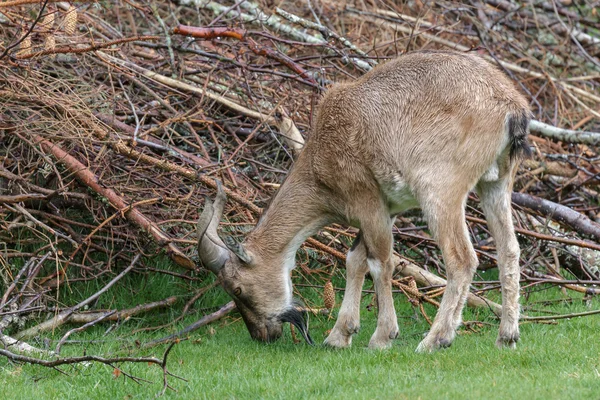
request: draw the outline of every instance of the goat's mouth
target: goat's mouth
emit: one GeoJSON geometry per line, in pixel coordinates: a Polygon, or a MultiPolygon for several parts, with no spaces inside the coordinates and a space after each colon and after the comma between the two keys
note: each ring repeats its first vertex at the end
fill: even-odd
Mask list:
{"type": "Polygon", "coordinates": [[[292,306],[279,317],[282,322],[288,322],[298,329],[298,330],[302,335],[306,342],[310,345],[314,345],[314,342],[310,336],[308,329],[308,325],[306,317],[307,313],[297,306],[292,306]]]}

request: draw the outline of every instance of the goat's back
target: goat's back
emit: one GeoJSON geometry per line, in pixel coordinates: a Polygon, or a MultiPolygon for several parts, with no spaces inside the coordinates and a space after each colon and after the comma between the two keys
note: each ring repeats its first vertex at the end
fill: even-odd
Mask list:
{"type": "Polygon", "coordinates": [[[355,82],[333,85],[321,100],[312,135],[306,147],[310,150],[314,173],[319,180],[336,191],[358,185],[375,185],[401,177],[414,188],[425,181],[439,179],[446,176],[457,177],[457,184],[473,185],[503,153],[508,154],[511,142],[508,127],[511,116],[529,115],[528,102],[503,73],[476,54],[445,51],[423,51],[406,54],[377,67],[355,82]]]}

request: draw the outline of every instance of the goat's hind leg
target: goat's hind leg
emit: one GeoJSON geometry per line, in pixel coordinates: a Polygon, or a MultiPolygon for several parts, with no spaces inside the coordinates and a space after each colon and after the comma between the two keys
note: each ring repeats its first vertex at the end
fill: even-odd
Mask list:
{"type": "Polygon", "coordinates": [[[429,332],[417,348],[417,352],[426,352],[450,346],[455,338],[456,330],[461,323],[462,313],[472,279],[478,263],[476,255],[469,238],[467,227],[465,222],[464,199],[459,199],[453,204],[438,204],[436,199],[431,199],[431,202],[424,202],[424,208],[430,227],[434,233],[442,252],[447,274],[447,284],[440,307],[429,332]]]}
{"type": "Polygon", "coordinates": [[[479,182],[477,188],[481,201],[481,205],[496,243],[498,258],[498,264],[502,289],[502,312],[499,333],[496,343],[498,347],[516,348],[516,343],[519,339],[519,281],[520,271],[519,266],[520,248],[514,230],[511,212],[511,203],[510,194],[512,187],[512,174],[508,174],[493,182],[479,182]]]}
{"type": "Polygon", "coordinates": [[[345,293],[337,320],[333,328],[324,343],[332,347],[341,348],[349,347],[352,342],[352,336],[359,331],[360,325],[360,303],[365,275],[368,269],[366,248],[359,232],[346,259],[346,264],[347,280],[345,293]]]}

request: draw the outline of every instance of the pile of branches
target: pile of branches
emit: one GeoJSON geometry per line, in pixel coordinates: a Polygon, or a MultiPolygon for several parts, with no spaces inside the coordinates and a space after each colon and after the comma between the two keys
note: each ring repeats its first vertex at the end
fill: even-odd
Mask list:
{"type": "MultiPolygon", "coordinates": [[[[478,52],[508,74],[529,98],[536,119],[531,123],[533,156],[519,169],[513,196],[516,224],[522,248],[522,279],[528,289],[552,283],[589,296],[599,293],[600,261],[599,153],[600,133],[600,25],[598,1],[525,2],[474,0],[469,2],[376,0],[349,2],[318,0],[274,2],[186,0],[159,2],[128,0],[57,2],[53,0],[6,0],[0,3],[0,331],[6,344],[37,337],[67,322],[83,327],[177,304],[177,297],[150,304],[132,304],[129,310],[83,310],[127,273],[169,274],[191,283],[198,289],[187,297],[182,316],[214,282],[197,264],[195,223],[206,196],[213,196],[219,180],[230,197],[223,229],[242,239],[284,178],[310,132],[311,118],[321,95],[332,82],[353,80],[390,58],[419,49],[449,49],[478,52]],[[92,297],[76,305],[59,303],[56,294],[61,286],[86,285],[99,280],[107,285],[92,297]],[[173,263],[167,270],[152,267],[166,255],[173,263]]],[[[418,212],[398,219],[395,229],[399,259],[395,287],[416,305],[435,304],[445,282],[442,258],[418,212]]],[[[343,257],[357,230],[332,225],[304,244],[294,276],[297,286],[326,287],[333,277],[343,276],[343,257]]],[[[483,270],[497,266],[493,243],[474,194],[468,201],[468,221],[483,270]]],[[[468,303],[498,310],[499,305],[482,300],[481,293],[499,288],[498,281],[482,281],[468,303]]],[[[230,303],[216,313],[215,319],[234,308],[230,303]]]]}

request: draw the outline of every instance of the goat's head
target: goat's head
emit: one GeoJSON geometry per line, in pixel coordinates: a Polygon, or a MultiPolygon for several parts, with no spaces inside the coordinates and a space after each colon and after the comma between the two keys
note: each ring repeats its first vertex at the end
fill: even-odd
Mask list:
{"type": "MultiPolygon", "coordinates": [[[[288,274],[274,273],[260,256],[246,249],[240,244],[231,244],[229,240],[224,241],[219,237],[217,230],[226,200],[225,194],[220,185],[214,205],[208,198],[198,223],[198,250],[200,262],[220,279],[223,287],[233,299],[253,339],[265,342],[276,341],[282,334],[282,326],[284,322],[289,322],[297,328],[309,344],[313,343],[309,335],[303,312],[292,301],[292,285],[288,274]]],[[[279,268],[283,272],[283,265],[279,268]]]]}

